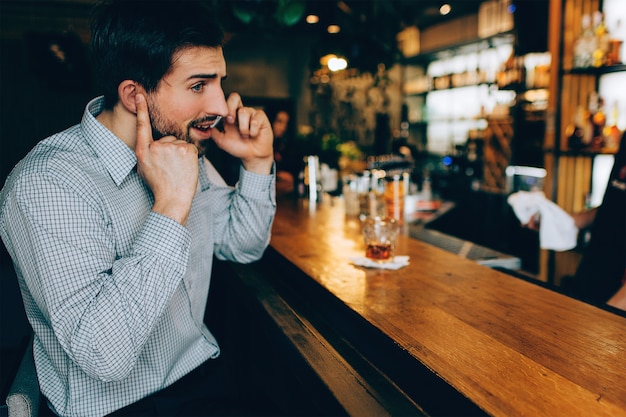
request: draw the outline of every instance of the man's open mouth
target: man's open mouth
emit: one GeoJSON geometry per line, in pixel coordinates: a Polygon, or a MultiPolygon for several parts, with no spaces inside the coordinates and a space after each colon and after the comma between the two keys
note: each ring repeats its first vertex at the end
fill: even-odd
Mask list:
{"type": "Polygon", "coordinates": [[[205,132],[213,128],[217,128],[220,132],[224,132],[223,125],[223,120],[222,116],[217,116],[209,120],[205,120],[201,122],[195,123],[192,126],[197,129],[205,132]]]}

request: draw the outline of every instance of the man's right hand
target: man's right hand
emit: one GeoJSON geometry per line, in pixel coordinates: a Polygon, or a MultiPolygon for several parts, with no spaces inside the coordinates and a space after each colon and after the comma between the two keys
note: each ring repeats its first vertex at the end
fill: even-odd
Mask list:
{"type": "Polygon", "coordinates": [[[137,170],[139,174],[153,192],[154,200],[153,211],[171,218],[185,226],[198,183],[198,152],[196,146],[171,136],[166,136],[155,141],[152,136],[152,131],[146,99],[142,94],[137,93],[135,99],[137,115],[137,134],[135,151],[138,162],[137,170]]]}

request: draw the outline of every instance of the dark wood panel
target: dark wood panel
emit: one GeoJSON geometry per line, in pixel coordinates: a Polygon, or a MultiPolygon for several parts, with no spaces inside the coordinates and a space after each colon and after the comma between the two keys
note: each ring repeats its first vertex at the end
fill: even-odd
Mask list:
{"type": "Polygon", "coordinates": [[[414,416],[426,415],[423,410],[388,378],[365,359],[337,333],[321,332],[322,325],[318,314],[285,298],[284,289],[272,284],[272,277],[283,276],[284,267],[266,259],[250,266],[216,262],[215,284],[211,295],[218,305],[211,308],[220,315],[216,336],[220,336],[220,328],[236,326],[225,334],[229,350],[239,351],[239,357],[246,357],[244,369],[251,384],[247,388],[255,397],[269,399],[280,411],[280,415],[299,416],[364,416],[378,417],[395,415],[414,416]],[[303,315],[302,310],[309,311],[308,315],[303,315]]]}

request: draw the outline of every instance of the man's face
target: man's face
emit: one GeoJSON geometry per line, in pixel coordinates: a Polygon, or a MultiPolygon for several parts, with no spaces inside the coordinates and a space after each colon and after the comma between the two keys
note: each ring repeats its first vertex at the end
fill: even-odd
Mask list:
{"type": "Polygon", "coordinates": [[[222,48],[190,47],[178,52],[174,55],[170,72],[163,77],[154,93],[147,94],[148,106],[155,140],[168,134],[196,145],[201,152],[211,136],[209,126],[217,115],[227,116],[228,110],[221,84],[226,75],[226,66],[222,48]]]}

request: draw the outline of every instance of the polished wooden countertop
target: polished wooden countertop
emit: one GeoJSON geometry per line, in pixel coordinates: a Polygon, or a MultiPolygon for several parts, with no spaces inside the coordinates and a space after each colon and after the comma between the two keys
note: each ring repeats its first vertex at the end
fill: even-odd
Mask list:
{"type": "Polygon", "coordinates": [[[345,217],[341,199],[334,199],[315,204],[306,201],[286,200],[279,202],[271,242],[272,249],[325,289],[368,323],[392,339],[397,346],[468,399],[487,414],[497,416],[626,416],[626,317],[583,303],[529,282],[502,273],[404,235],[399,238],[396,254],[410,256],[410,266],[397,270],[366,269],[352,265],[349,258],[364,255],[358,220],[345,217]]]}

